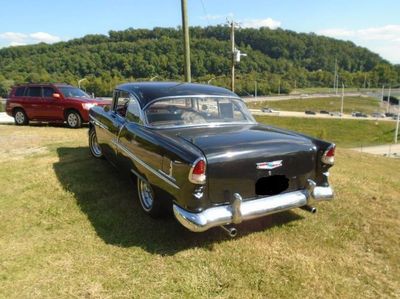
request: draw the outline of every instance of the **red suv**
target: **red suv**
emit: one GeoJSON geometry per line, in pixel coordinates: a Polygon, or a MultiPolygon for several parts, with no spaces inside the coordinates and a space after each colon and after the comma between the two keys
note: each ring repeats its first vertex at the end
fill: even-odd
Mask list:
{"type": "Polygon", "coordinates": [[[56,122],[62,122],[66,121],[67,125],[72,128],[76,128],[81,127],[82,123],[90,121],[88,112],[91,107],[98,105],[104,106],[111,103],[100,99],[93,99],[86,93],[80,89],[66,84],[28,84],[26,85],[20,85],[13,88],[10,93],[6,105],[6,113],[14,118],[16,125],[28,125],[30,120],[56,122]]]}

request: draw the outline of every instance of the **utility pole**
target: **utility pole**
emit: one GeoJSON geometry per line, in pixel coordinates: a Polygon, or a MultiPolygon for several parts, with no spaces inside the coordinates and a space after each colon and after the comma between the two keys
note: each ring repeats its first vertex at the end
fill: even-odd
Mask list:
{"type": "Polygon", "coordinates": [[[391,112],[390,111],[390,101],[391,91],[391,87],[389,84],[389,88],[387,100],[387,113],[391,112]]]}
{"type": "Polygon", "coordinates": [[[343,115],[344,100],[344,83],[342,83],[342,90],[341,105],[341,118],[343,115]]]}
{"type": "Polygon", "coordinates": [[[257,98],[257,81],[255,81],[255,98],[257,98]]]}
{"type": "Polygon", "coordinates": [[[232,55],[231,62],[231,89],[233,93],[235,90],[235,24],[233,20],[232,19],[230,26],[231,24],[231,57],[232,55]]]}
{"type": "Polygon", "coordinates": [[[189,30],[188,24],[187,5],[187,0],[181,0],[182,20],[183,37],[184,45],[184,67],[185,81],[187,82],[191,82],[191,74],[190,55],[190,51],[189,30]]]}
{"type": "Polygon", "coordinates": [[[399,125],[400,121],[400,100],[398,104],[398,109],[397,120],[395,134],[394,142],[397,144],[398,140],[399,125]]]}
{"type": "Polygon", "coordinates": [[[334,72],[334,76],[333,89],[334,93],[336,90],[336,85],[337,69],[337,58],[335,58],[334,72]]]}
{"type": "Polygon", "coordinates": [[[281,81],[279,78],[278,87],[278,95],[280,95],[281,85],[281,81]]]}
{"type": "Polygon", "coordinates": [[[384,96],[384,85],[382,85],[382,89],[381,102],[383,106],[384,96]]]}

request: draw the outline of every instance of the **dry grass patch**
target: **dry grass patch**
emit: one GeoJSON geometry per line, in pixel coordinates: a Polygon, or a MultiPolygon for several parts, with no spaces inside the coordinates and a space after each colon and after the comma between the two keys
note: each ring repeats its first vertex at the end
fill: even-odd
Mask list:
{"type": "MultiPolygon", "coordinates": [[[[189,233],[172,218],[154,220],[144,215],[139,207],[132,182],[117,172],[108,162],[91,159],[87,146],[87,133],[85,129],[77,130],[49,127],[26,127],[0,126],[0,136],[38,136],[36,146],[47,148],[45,152],[28,154],[17,160],[2,159],[0,173],[0,298],[66,298],[77,297],[98,298],[143,297],[150,298],[169,297],[332,297],[357,298],[400,297],[400,255],[399,250],[400,222],[400,161],[366,155],[339,149],[337,163],[330,175],[337,194],[335,202],[319,204],[319,211],[315,216],[298,209],[239,225],[239,238],[230,239],[218,228],[202,234],[189,233]]],[[[0,148],[7,147],[6,143],[0,143],[0,148]]]]}

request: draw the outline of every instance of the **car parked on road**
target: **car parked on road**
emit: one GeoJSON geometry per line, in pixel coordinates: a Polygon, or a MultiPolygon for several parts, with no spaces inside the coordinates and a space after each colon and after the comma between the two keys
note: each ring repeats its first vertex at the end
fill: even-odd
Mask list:
{"type": "Polygon", "coordinates": [[[358,112],[352,112],[352,117],[362,117],[366,118],[369,116],[365,114],[366,113],[358,112]]]}
{"type": "Polygon", "coordinates": [[[90,120],[88,112],[91,107],[98,105],[103,106],[110,102],[99,99],[93,99],[86,93],[80,89],[66,84],[26,84],[13,87],[6,102],[6,110],[7,114],[13,117],[16,125],[27,125],[31,121],[66,122],[69,127],[74,128],[81,127],[82,123],[86,123],[90,120]]]}
{"type": "Polygon", "coordinates": [[[320,114],[329,114],[329,111],[323,110],[322,111],[321,109],[320,114]]]}
{"type": "Polygon", "coordinates": [[[373,112],[371,115],[371,117],[376,118],[384,118],[386,117],[384,113],[378,112],[373,112]]]}
{"type": "Polygon", "coordinates": [[[279,112],[280,111],[267,107],[265,107],[261,109],[262,112],[267,113],[273,113],[278,114],[279,112]]]}
{"type": "Polygon", "coordinates": [[[335,112],[330,112],[329,114],[330,116],[334,116],[341,117],[342,115],[342,113],[338,111],[333,111],[335,112]]]}
{"type": "Polygon", "coordinates": [[[102,107],[97,106],[90,109],[89,148],[95,158],[104,157],[119,169],[136,178],[139,201],[144,212],[152,216],[157,217],[172,207],[176,219],[190,231],[201,232],[220,225],[233,237],[236,233],[235,228],[225,226],[274,213],[296,208],[303,208],[315,213],[315,208],[308,205],[313,202],[333,199],[333,193],[328,181],[329,169],[334,163],[335,144],[282,129],[257,123],[242,100],[234,92],[209,85],[167,82],[124,83],[115,88],[112,106],[102,107]]]}
{"type": "Polygon", "coordinates": [[[305,113],[305,114],[310,115],[316,115],[316,112],[310,110],[306,110],[305,113]]]}

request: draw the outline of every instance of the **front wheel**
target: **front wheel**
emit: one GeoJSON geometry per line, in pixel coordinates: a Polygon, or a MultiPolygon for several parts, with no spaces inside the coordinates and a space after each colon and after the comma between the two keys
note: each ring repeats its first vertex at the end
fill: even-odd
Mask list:
{"type": "Polygon", "coordinates": [[[96,158],[103,158],[103,155],[102,150],[98,142],[96,133],[95,128],[91,128],[89,132],[89,146],[91,154],[96,158]]]}
{"type": "Polygon", "coordinates": [[[14,114],[14,118],[15,124],[20,126],[24,125],[28,125],[29,124],[29,120],[26,114],[22,109],[17,109],[14,114]]]}
{"type": "Polygon", "coordinates": [[[66,119],[67,125],[71,128],[80,128],[82,125],[82,119],[78,112],[74,111],[70,111],[66,113],[66,119]]]}
{"type": "Polygon", "coordinates": [[[138,195],[141,206],[145,213],[155,218],[160,217],[163,213],[163,208],[160,201],[159,200],[155,195],[154,191],[151,185],[146,181],[138,177],[137,180],[138,195]]]}

